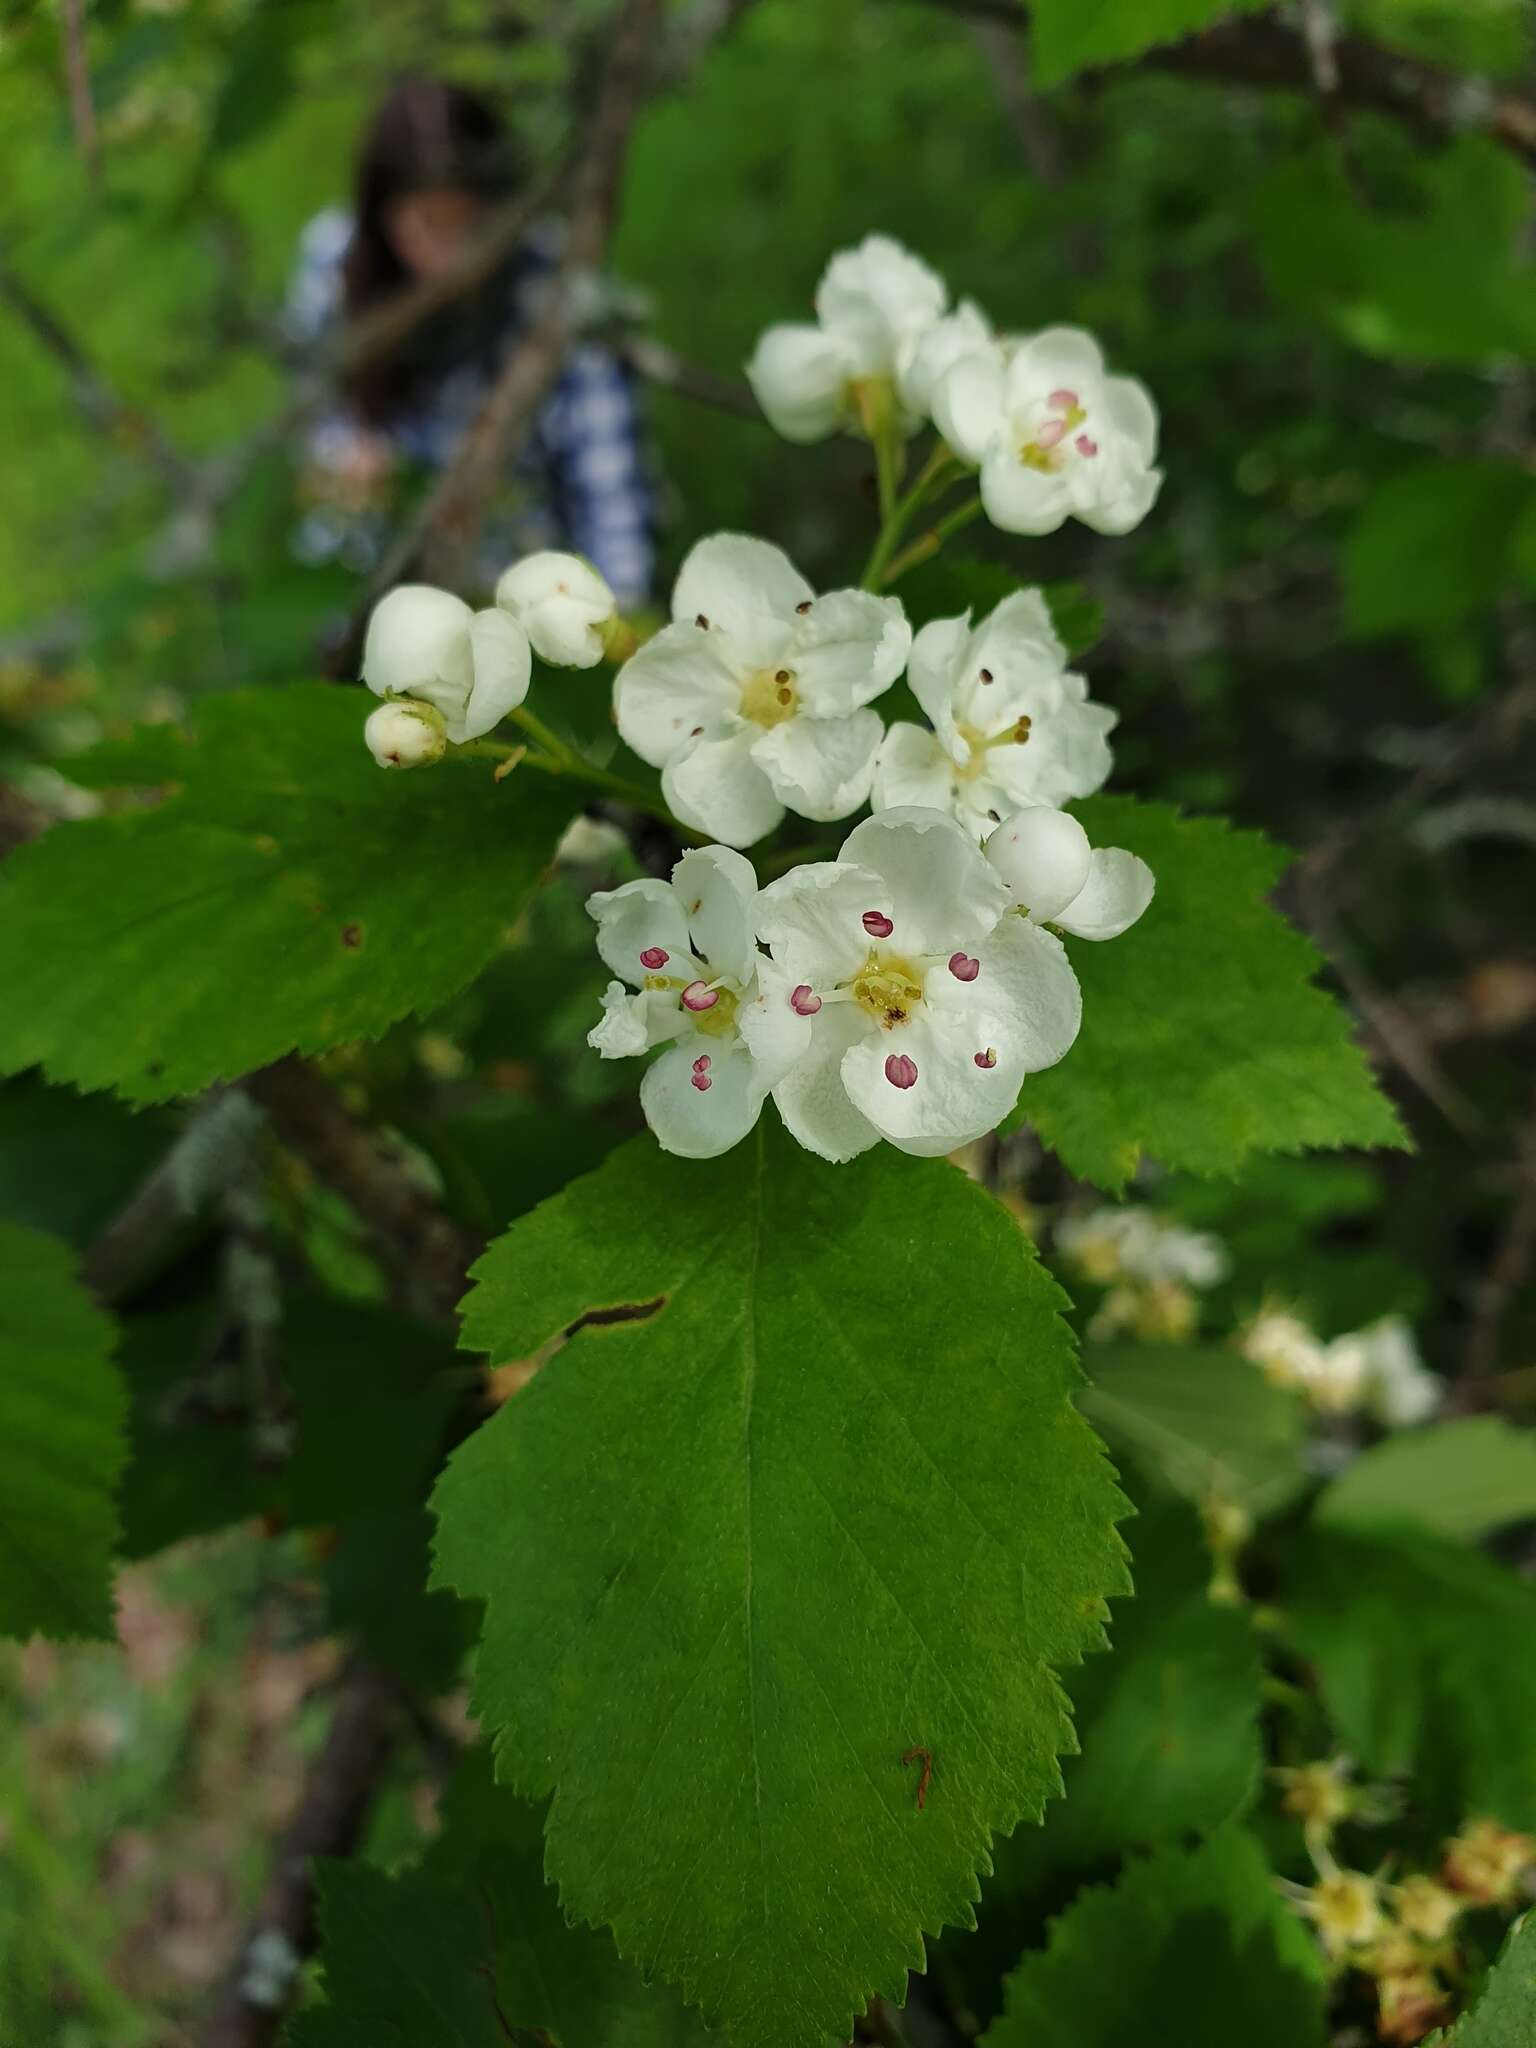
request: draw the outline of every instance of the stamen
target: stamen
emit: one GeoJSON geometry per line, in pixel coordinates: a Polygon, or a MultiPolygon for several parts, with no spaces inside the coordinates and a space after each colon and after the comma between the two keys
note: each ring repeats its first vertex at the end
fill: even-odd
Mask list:
{"type": "Polygon", "coordinates": [[[872,910],[863,914],[861,922],[866,933],[874,938],[884,939],[892,934],[894,927],[891,919],[877,910],[872,910]]]}
{"type": "Polygon", "coordinates": [[[948,961],[949,972],[958,980],[964,983],[972,982],[980,975],[980,960],[961,951],[956,951],[948,961]]]}
{"type": "Polygon", "coordinates": [[[1086,434],[1077,435],[1074,445],[1084,458],[1094,458],[1100,451],[1097,442],[1090,436],[1086,434]]]}
{"type": "Polygon", "coordinates": [[[1080,400],[1077,392],[1064,388],[1060,388],[1050,393],[1047,402],[1050,407],[1062,411],[1072,410],[1079,406],[1080,400]]]}
{"type": "Polygon", "coordinates": [[[1037,448],[1048,450],[1057,446],[1064,439],[1067,429],[1064,419],[1051,419],[1042,424],[1035,435],[1034,444],[1037,448]]]}
{"type": "Polygon", "coordinates": [[[800,984],[792,991],[789,1000],[791,1008],[800,1016],[808,1017],[817,1014],[822,1006],[822,999],[814,994],[809,984],[800,984]]]}
{"type": "Polygon", "coordinates": [[[701,613],[697,614],[694,622],[697,627],[702,630],[708,630],[709,626],[709,621],[706,615],[701,613]]]}
{"type": "Polygon", "coordinates": [[[812,609],[813,600],[807,599],[798,603],[795,608],[797,614],[802,616],[808,613],[812,609]]]}
{"type": "Polygon", "coordinates": [[[666,965],[670,957],[667,951],[659,946],[651,946],[641,951],[639,956],[640,964],[649,971],[657,971],[666,965]]]}
{"type": "Polygon", "coordinates": [[[992,683],[994,679],[993,673],[990,669],[982,668],[979,673],[979,679],[982,684],[986,685],[992,683]]]}
{"type": "Polygon", "coordinates": [[[702,980],[695,980],[681,991],[681,1001],[684,1007],[695,1014],[711,1010],[719,1000],[719,992],[702,980]]]}
{"type": "Polygon", "coordinates": [[[984,1051],[978,1052],[972,1056],[974,1063],[979,1069],[989,1070],[995,1067],[997,1063],[997,1054],[994,1048],[989,1047],[984,1051]]]}
{"type": "Polygon", "coordinates": [[[1032,721],[1029,715],[1023,713],[1017,721],[1013,733],[1013,739],[1016,744],[1023,744],[1028,741],[1032,728],[1032,721]]]}
{"type": "Polygon", "coordinates": [[[708,1073],[693,1071],[690,1076],[690,1085],[699,1092],[707,1092],[712,1085],[712,1080],[708,1073]]]}
{"type": "Polygon", "coordinates": [[[902,1091],[915,1086],[918,1076],[916,1064],[910,1056],[905,1054],[893,1054],[888,1056],[884,1064],[885,1076],[890,1084],[902,1091]]]}
{"type": "Polygon", "coordinates": [[[706,1053],[698,1056],[692,1063],[692,1070],[695,1075],[708,1073],[712,1063],[711,1056],[706,1053]]]}

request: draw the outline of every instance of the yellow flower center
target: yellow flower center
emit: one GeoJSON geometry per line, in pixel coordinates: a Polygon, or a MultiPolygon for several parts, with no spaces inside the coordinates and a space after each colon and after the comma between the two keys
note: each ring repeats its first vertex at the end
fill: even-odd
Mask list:
{"type": "Polygon", "coordinates": [[[793,717],[798,707],[798,699],[793,672],[786,667],[756,671],[743,687],[740,707],[743,717],[769,730],[793,717]]]}
{"type": "Polygon", "coordinates": [[[894,955],[881,955],[878,949],[871,949],[868,959],[852,980],[849,989],[856,1002],[886,1030],[907,1022],[922,999],[922,977],[907,959],[894,955]]]}
{"type": "Polygon", "coordinates": [[[739,1001],[737,994],[724,986],[715,991],[718,1000],[711,1008],[692,1014],[696,1031],[711,1037],[723,1036],[733,1028],[739,1001]]]}

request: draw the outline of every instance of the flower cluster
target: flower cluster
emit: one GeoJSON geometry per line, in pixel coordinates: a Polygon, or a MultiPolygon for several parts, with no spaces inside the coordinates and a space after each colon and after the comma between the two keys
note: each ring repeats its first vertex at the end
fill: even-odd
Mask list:
{"type": "Polygon", "coordinates": [[[1147,1341],[1177,1341],[1190,1336],[1199,1318],[1197,1293],[1218,1285],[1227,1275],[1229,1259],[1215,1236],[1189,1230],[1145,1206],[1102,1207],[1060,1220],[1054,1234],[1056,1248],[1087,1280],[1108,1290],[1090,1325],[1089,1334],[1099,1340],[1126,1332],[1147,1341]]]}
{"type": "Polygon", "coordinates": [[[1240,1337],[1239,1350],[1275,1384],[1296,1389],[1319,1411],[1334,1414],[1365,1413],[1386,1428],[1403,1428],[1426,1420],[1440,1403],[1440,1380],[1423,1365],[1410,1327],[1401,1316],[1387,1316],[1362,1329],[1324,1342],[1298,1316],[1272,1307],[1255,1318],[1240,1337]]]}
{"type": "MultiPolygon", "coordinates": [[[[748,860],[718,844],[686,852],[668,882],[647,878],[590,898],[601,955],[615,975],[589,1042],[607,1058],[666,1048],[641,1083],[641,1106],[664,1148],[699,1159],[723,1152],[750,1132],[768,1095],[795,1139],[824,1158],[844,1162],[883,1138],[911,1154],[945,1154],[993,1129],[1012,1106],[1025,1076],[1061,1060],[1076,1038],[1081,1014],[1080,990],[1060,939],[1042,923],[1038,906],[1062,896],[1062,864],[1051,852],[1032,859],[1031,811],[1005,822],[983,851],[951,817],[928,808],[880,811],[850,832],[836,860],[802,864],[760,891],[748,860]]],[[[1112,898],[1114,881],[1096,883],[1085,837],[1070,906],[1092,891],[1112,898]]],[[[1081,835],[1081,827],[1061,813],[1046,813],[1081,835]]]]}
{"type": "Polygon", "coordinates": [[[1128,532],[1152,509],[1162,480],[1156,466],[1157,414],[1149,395],[1134,378],[1108,375],[1097,342],[1079,328],[1052,327],[1031,335],[999,335],[974,303],[950,310],[947,286],[933,271],[889,238],[875,235],[831,260],[816,291],[814,324],[774,326],[762,336],[746,370],[754,392],[771,425],[790,441],[813,442],[842,428],[876,436],[885,428],[909,437],[931,418],[954,457],[979,471],[981,498],[991,523],[1007,531],[1036,536],[1054,531],[1070,516],[1108,535],[1128,532]]]}

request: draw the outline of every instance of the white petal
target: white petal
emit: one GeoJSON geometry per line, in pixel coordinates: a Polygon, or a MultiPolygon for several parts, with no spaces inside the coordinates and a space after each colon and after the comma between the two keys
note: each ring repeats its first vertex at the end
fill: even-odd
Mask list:
{"type": "Polygon", "coordinates": [[[671,883],[648,876],[611,891],[596,892],[587,899],[586,909],[597,923],[596,949],[607,967],[637,988],[648,972],[687,973],[687,979],[695,978],[695,967],[683,906],[671,883]],[[657,949],[667,954],[667,961],[654,970],[641,961],[640,954],[657,949]]]}
{"type": "Polygon", "coordinates": [[[932,390],[932,417],[943,439],[957,454],[973,464],[980,464],[1007,427],[1004,412],[1004,372],[996,354],[967,355],[951,365],[938,379],[932,390]]]}
{"type": "Polygon", "coordinates": [[[645,1119],[664,1150],[687,1159],[714,1158],[740,1142],[755,1127],[765,1092],[758,1084],[755,1063],[743,1045],[693,1032],[662,1054],[647,1070],[641,1084],[640,1099],[645,1119]],[[707,1059],[708,1067],[701,1077],[696,1062],[707,1059]],[[694,1085],[702,1077],[710,1082],[707,1088],[694,1085]]]}
{"type": "Polygon", "coordinates": [[[472,609],[454,594],[426,585],[402,585],[386,594],[370,615],[363,653],[362,679],[375,694],[417,694],[421,685],[441,681],[444,660],[465,643],[472,609]]]}
{"type": "Polygon", "coordinates": [[[960,983],[943,964],[930,970],[925,982],[922,1011],[940,1028],[970,1044],[972,1051],[993,1048],[998,1052],[999,1067],[1015,1074],[1014,1093],[1022,1076],[1055,1065],[1071,1049],[1081,1025],[1081,992],[1062,942],[1027,919],[1015,914],[1004,917],[993,932],[970,948],[980,967],[974,980],[960,983]]]}
{"type": "Polygon", "coordinates": [[[849,589],[817,597],[806,612],[796,618],[794,635],[784,659],[793,670],[801,705],[818,717],[845,717],[873,700],[892,684],[905,668],[913,637],[899,599],[849,589]]]}
{"type": "Polygon", "coordinates": [[[878,812],[892,807],[913,806],[953,812],[956,793],[953,763],[934,733],[912,724],[900,722],[888,728],[878,754],[873,785],[873,808],[878,812]]]}
{"type": "Polygon", "coordinates": [[[561,666],[588,668],[601,659],[603,646],[598,628],[615,615],[617,601],[605,580],[583,558],[567,553],[543,550],[507,568],[497,583],[495,602],[519,622],[542,661],[561,666]]]}
{"type": "Polygon", "coordinates": [[[1018,1075],[1010,1077],[1001,1065],[985,1071],[975,1064],[971,1042],[959,1042],[920,1016],[898,1031],[877,1031],[846,1052],[839,1070],[849,1099],[881,1135],[904,1151],[921,1156],[942,1156],[987,1133],[1012,1109],[1018,1093],[1018,1075]],[[910,1059],[917,1076],[910,1086],[895,1086],[886,1068],[889,1059],[910,1059]]]}
{"type": "Polygon", "coordinates": [[[830,260],[816,293],[816,310],[823,327],[845,339],[853,350],[858,375],[893,376],[903,343],[943,315],[948,295],[941,277],[891,238],[871,234],[857,248],[840,252],[830,260]]]}
{"type": "Polygon", "coordinates": [[[1128,377],[1109,377],[1104,382],[1102,400],[1104,410],[1116,433],[1124,437],[1141,463],[1150,466],[1155,457],[1158,433],[1158,415],[1156,405],[1147,389],[1139,380],[1128,377]]]}
{"type": "Polygon", "coordinates": [[[667,803],[679,821],[729,846],[744,847],[755,843],[778,825],[785,810],[751,753],[760,734],[758,727],[746,725],[721,737],[704,736],[686,739],[682,748],[662,769],[662,791],[667,803]]]}
{"type": "Polygon", "coordinates": [[[710,846],[688,850],[672,869],[672,886],[686,918],[694,950],[708,964],[711,979],[726,976],[739,985],[748,982],[757,959],[754,913],[757,895],[757,877],[750,862],[726,846],[710,846]]]}
{"type": "Polygon", "coordinates": [[[825,822],[847,817],[868,800],[883,727],[877,712],[864,708],[845,718],[796,717],[764,733],[752,746],[752,759],[767,777],[777,798],[799,816],[825,822]]]}
{"type": "Polygon", "coordinates": [[[1044,329],[1019,341],[1010,362],[1008,393],[1010,407],[1047,396],[1055,389],[1072,389],[1086,406],[1098,392],[1104,373],[1103,353],[1094,337],[1084,329],[1062,326],[1044,329]]]}
{"type": "Polygon", "coordinates": [[[797,605],[814,599],[813,589],[781,549],[759,538],[722,532],[699,541],[686,557],[673,589],[672,611],[675,622],[692,622],[701,617],[750,643],[759,636],[764,618],[786,624],[794,617],[797,605]]]}
{"type": "Polygon", "coordinates": [[[816,325],[774,325],[762,334],[744,371],[758,403],[773,429],[786,439],[803,445],[825,438],[846,422],[846,387],[856,370],[847,344],[816,325]]]}
{"type": "Polygon", "coordinates": [[[770,961],[760,956],[754,995],[738,1012],[737,1025],[743,1041],[757,1064],[759,1084],[767,1089],[777,1086],[811,1047],[813,1018],[795,1011],[791,999],[797,984],[770,961]]]}
{"type": "Polygon", "coordinates": [[[915,697],[932,724],[942,747],[960,765],[966,761],[970,749],[957,733],[955,709],[956,692],[966,670],[971,633],[969,612],[959,616],[932,620],[921,628],[914,638],[909,661],[908,681],[915,697]]]}
{"type": "Polygon", "coordinates": [[[774,962],[789,978],[792,986],[804,982],[814,990],[828,989],[849,978],[867,957],[871,939],[861,920],[867,912],[890,915],[891,895],[877,874],[842,860],[799,865],[760,892],[757,908],[757,934],[772,951],[774,962]]]}
{"type": "MultiPolygon", "coordinates": [[[[1084,502],[1073,504],[1074,515],[1094,530],[1107,535],[1117,536],[1130,532],[1145,518],[1157,499],[1162,483],[1162,473],[1156,470],[1142,470],[1138,467],[1125,473],[1117,480],[1109,479],[1108,486],[1091,495],[1083,493],[1084,502]]],[[[1081,463],[1076,474],[1081,479],[1090,465],[1081,463]]]]}
{"type": "Polygon", "coordinates": [[[619,732],[631,749],[651,766],[662,767],[698,730],[719,731],[722,721],[734,714],[740,700],[739,683],[723,659],[723,647],[714,637],[690,623],[666,626],[624,663],[614,682],[614,712],[619,732]]]}
{"type": "Polygon", "coordinates": [[[528,693],[532,658],[528,638],[520,625],[503,610],[491,608],[474,613],[469,628],[473,676],[472,688],[456,732],[454,719],[449,720],[449,737],[458,740],[474,739],[492,730],[508,712],[521,705],[528,693]]]}
{"type": "Polygon", "coordinates": [[[918,953],[946,953],[971,944],[992,930],[1009,903],[1007,887],[983,857],[973,838],[952,818],[934,810],[902,807],[879,812],[853,829],[840,852],[838,861],[859,863],[881,876],[889,888],[895,929],[888,942],[893,949],[918,953]]]}
{"type": "Polygon", "coordinates": [[[832,1162],[843,1163],[877,1143],[878,1133],[850,1099],[841,1075],[841,1064],[850,1047],[868,1037],[876,1029],[856,1004],[825,1005],[811,1020],[810,1044],[773,1092],[774,1100],[788,1132],[805,1148],[832,1162]]]}
{"type": "Polygon", "coordinates": [[[604,1015],[588,1034],[587,1043],[607,1059],[637,1055],[676,1036],[691,1022],[673,993],[658,991],[631,992],[619,981],[610,982],[602,999],[604,1015]]]}
{"type": "Polygon", "coordinates": [[[1087,834],[1079,822],[1065,812],[1046,806],[1031,806],[1015,812],[986,840],[985,856],[1006,882],[1017,904],[1039,922],[1054,920],[1083,890],[1090,874],[1091,849],[1087,834]]]}
{"type": "Polygon", "coordinates": [[[937,382],[957,362],[966,357],[992,353],[996,347],[990,322],[974,303],[966,300],[952,313],[934,323],[908,342],[897,362],[898,390],[908,410],[920,416],[928,414],[937,382]]]}
{"type": "Polygon", "coordinates": [[[1002,600],[974,630],[969,651],[970,662],[978,669],[986,666],[1005,683],[1016,673],[1032,678],[1042,674],[1058,675],[1066,668],[1067,652],[1058,635],[1045,597],[1038,588],[1021,588],[1002,600]]]}
{"type": "Polygon", "coordinates": [[[1143,860],[1121,848],[1097,849],[1092,854],[1087,881],[1081,892],[1049,920],[1077,936],[1089,940],[1108,940],[1120,935],[1138,920],[1150,904],[1156,887],[1153,873],[1143,860]]]}
{"type": "Polygon", "coordinates": [[[1010,448],[1001,445],[984,459],[981,474],[981,494],[987,517],[1000,530],[1039,537],[1059,529],[1072,508],[1062,474],[1037,470],[1020,462],[1010,448]]]}
{"type": "Polygon", "coordinates": [[[1037,709],[1028,739],[1023,745],[995,748],[988,755],[988,775],[1005,794],[1004,813],[1030,802],[1056,806],[1097,791],[1107,779],[1114,761],[1107,737],[1119,715],[1107,707],[1057,694],[1050,710],[1037,709]]]}

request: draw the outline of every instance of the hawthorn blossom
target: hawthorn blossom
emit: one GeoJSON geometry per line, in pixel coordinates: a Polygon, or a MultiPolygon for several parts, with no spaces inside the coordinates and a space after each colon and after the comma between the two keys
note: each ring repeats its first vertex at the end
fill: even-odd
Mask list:
{"type": "Polygon", "coordinates": [[[817,596],[781,550],[760,539],[721,533],[697,543],[682,566],[672,596],[673,621],[633,654],[615,678],[614,707],[620,734],[641,758],[661,770],[665,800],[682,822],[731,846],[747,847],[777,826],[786,809],[825,822],[847,816],[868,798],[883,725],[869,704],[902,673],[912,637],[899,600],[850,589],[817,596]]]}
{"type": "Polygon", "coordinates": [[[1091,942],[1115,939],[1137,922],[1152,900],[1156,882],[1150,867],[1139,857],[1121,848],[1093,849],[1078,819],[1045,805],[1033,805],[1012,814],[988,838],[983,852],[1008,887],[1017,907],[1034,920],[1091,942]]]}
{"type": "Polygon", "coordinates": [[[667,881],[648,877],[590,897],[586,907],[597,923],[597,950],[616,977],[604,994],[602,1018],[587,1040],[605,1059],[639,1055],[661,1045],[667,1048],[645,1073],[639,1095],[647,1122],[664,1149],[687,1158],[708,1159],[729,1149],[754,1128],[763,1100],[796,1050],[796,1034],[761,1026],[750,1045],[743,1034],[743,1020],[760,1000],[759,971],[766,970],[768,989],[779,995],[778,978],[757,951],[754,929],[757,879],[749,861],[725,846],[710,846],[685,852],[667,881]]]}
{"type": "Polygon", "coordinates": [[[446,750],[446,734],[442,716],[433,705],[394,700],[378,706],[364,723],[364,740],[380,767],[406,769],[437,762],[446,750]]]}
{"type": "Polygon", "coordinates": [[[755,396],[773,428],[787,440],[810,444],[842,428],[865,430],[883,408],[902,433],[913,433],[922,422],[922,409],[904,405],[897,387],[898,372],[924,334],[944,313],[949,293],[942,279],[893,239],[872,234],[856,247],[832,256],[815,295],[816,324],[778,324],[764,331],[745,370],[755,396]]]}
{"type": "Polygon", "coordinates": [[[452,593],[424,585],[403,585],[389,592],[371,612],[365,642],[361,678],[377,696],[432,705],[441,713],[448,741],[459,744],[487,733],[526,698],[531,674],[531,651],[525,631],[501,609],[475,611],[452,593]]]}
{"type": "Polygon", "coordinates": [[[955,363],[969,357],[995,355],[1000,363],[1003,358],[1002,346],[996,339],[987,317],[973,301],[965,300],[954,310],[909,338],[900,349],[896,369],[897,390],[907,414],[916,420],[931,415],[934,391],[940,380],[955,363]]]}
{"type": "Polygon", "coordinates": [[[496,590],[496,602],[520,625],[542,661],[558,666],[585,668],[597,664],[605,650],[605,629],[617,614],[616,598],[605,580],[586,560],[568,553],[541,551],[518,561],[501,574],[496,590]]]}
{"type": "Polygon", "coordinates": [[[1113,763],[1107,736],[1117,721],[1116,712],[1089,699],[1086,679],[1067,669],[1067,656],[1040,591],[1031,589],[1013,592],[974,628],[967,613],[925,624],[912,642],[908,673],[911,687],[933,730],[902,721],[891,725],[880,748],[874,784],[875,808],[914,804],[950,811],[979,839],[1023,804],[1057,805],[1100,789],[1113,763]]]}
{"type": "Polygon", "coordinates": [[[1371,1325],[1324,1342],[1301,1319],[1283,1310],[1266,1309],[1249,1325],[1240,1342],[1239,1350],[1275,1384],[1298,1390],[1317,1411],[1335,1414],[1366,1413],[1386,1428],[1407,1427],[1427,1419],[1439,1405],[1441,1390],[1439,1379],[1422,1364],[1408,1323],[1400,1316],[1384,1317],[1371,1325]]]}
{"type": "Polygon", "coordinates": [[[1080,991],[1061,942],[1027,918],[1010,914],[1007,887],[962,828],[939,811],[902,807],[878,813],[852,830],[836,861],[802,865],[761,891],[756,923],[784,992],[779,1004],[771,994],[744,1027],[748,1039],[795,1047],[772,1092],[785,1125],[803,1146],[834,1162],[850,1159],[883,1137],[904,1151],[928,1157],[949,1152],[993,1129],[1013,1106],[1025,1074],[1053,1065],[1071,1048],[1081,1021],[1080,991]]]}
{"type": "Polygon", "coordinates": [[[935,423],[952,450],[980,469],[980,492],[988,518],[1004,531],[1034,535],[1054,532],[1070,515],[1104,534],[1126,534],[1151,510],[1162,480],[1156,467],[1157,413],[1149,393],[1135,378],[1107,375],[1098,343],[1083,330],[1057,326],[1010,344],[1007,351],[980,351],[954,362],[938,380],[931,397],[935,423]]]}

